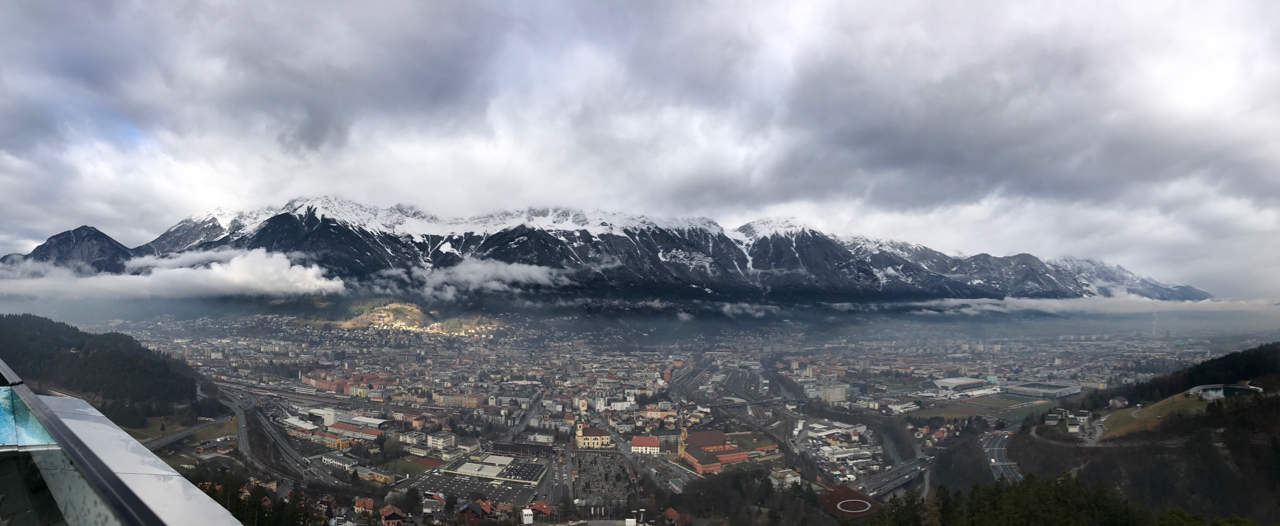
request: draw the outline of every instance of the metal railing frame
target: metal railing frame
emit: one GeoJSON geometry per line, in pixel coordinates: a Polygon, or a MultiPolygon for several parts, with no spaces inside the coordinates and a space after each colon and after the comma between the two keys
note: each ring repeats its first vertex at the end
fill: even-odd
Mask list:
{"type": "Polygon", "coordinates": [[[49,435],[88,484],[114,512],[116,517],[122,524],[130,526],[161,526],[166,525],[118,475],[114,472],[42,401],[4,361],[0,359],[0,374],[3,378],[1,383],[11,388],[49,435]]]}

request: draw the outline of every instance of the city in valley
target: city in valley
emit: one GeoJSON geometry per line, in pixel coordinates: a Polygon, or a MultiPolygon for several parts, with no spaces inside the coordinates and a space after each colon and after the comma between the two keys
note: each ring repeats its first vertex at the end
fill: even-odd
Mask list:
{"type": "Polygon", "coordinates": [[[147,347],[189,364],[202,378],[200,397],[223,405],[225,413],[184,427],[154,416],[134,436],[194,481],[216,485],[219,471],[242,472],[272,499],[301,494],[335,524],[364,524],[371,520],[430,520],[557,521],[573,519],[684,520],[690,511],[670,504],[693,482],[734,471],[765,477],[776,491],[810,491],[829,515],[839,520],[874,512],[895,495],[928,493],[953,469],[937,460],[950,449],[976,436],[990,480],[1016,481],[1024,476],[1007,453],[1010,437],[1027,425],[1058,424],[1082,443],[1097,443],[1107,432],[1107,415],[1129,407],[1121,398],[1096,411],[1057,410],[1059,398],[1131,384],[1259,342],[1204,334],[1178,336],[1140,326],[1082,335],[1028,331],[971,336],[927,323],[888,323],[838,331],[780,320],[703,327],[688,335],[687,320],[601,320],[579,314],[491,313],[437,318],[394,303],[352,323],[334,323],[279,313],[101,322],[88,329],[128,333],[147,347]],[[391,310],[416,312],[407,322],[391,310]]]}

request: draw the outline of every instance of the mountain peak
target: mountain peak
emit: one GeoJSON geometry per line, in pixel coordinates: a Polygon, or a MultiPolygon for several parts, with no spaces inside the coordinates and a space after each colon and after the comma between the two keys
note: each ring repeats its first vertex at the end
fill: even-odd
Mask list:
{"type": "Polygon", "coordinates": [[[777,235],[788,235],[808,231],[816,231],[818,230],[794,217],[771,217],[754,220],[740,226],[734,230],[752,240],[777,235]]]}
{"type": "Polygon", "coordinates": [[[432,221],[437,219],[409,205],[399,204],[391,207],[381,208],[337,197],[324,196],[293,198],[280,209],[278,213],[289,213],[300,216],[312,211],[319,217],[332,219],[340,223],[372,231],[396,231],[411,220],[432,221]]]}
{"type": "Polygon", "coordinates": [[[546,230],[585,230],[596,235],[607,233],[616,234],[631,230],[640,230],[656,228],[678,230],[703,229],[717,233],[722,231],[721,226],[711,219],[702,217],[684,218],[664,218],[595,209],[587,210],[568,207],[530,207],[524,209],[498,212],[469,218],[452,220],[447,222],[454,229],[462,228],[474,231],[492,232],[516,226],[524,226],[546,230]]]}
{"type": "Polygon", "coordinates": [[[129,249],[95,227],[83,225],[72,230],[62,232],[53,236],[32,250],[25,258],[60,265],[81,269],[90,269],[101,272],[122,272],[124,268],[124,261],[132,257],[129,249]]]}

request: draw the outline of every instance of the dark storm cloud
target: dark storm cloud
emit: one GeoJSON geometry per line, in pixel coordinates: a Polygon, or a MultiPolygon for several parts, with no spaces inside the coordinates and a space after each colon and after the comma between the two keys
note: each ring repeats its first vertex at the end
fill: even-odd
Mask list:
{"type": "MultiPolygon", "coordinates": [[[[811,2],[778,3],[598,2],[381,2],[371,6],[332,2],[242,4],[101,2],[84,5],[52,1],[0,6],[0,194],[6,212],[0,230],[0,252],[24,250],[56,231],[91,223],[131,245],[143,243],[184,216],[211,208],[278,204],[297,194],[334,193],[380,205],[405,201],[446,216],[528,205],[565,204],[671,215],[708,215],[730,222],[758,215],[798,214],[831,230],[908,238],[950,250],[1082,255],[1111,259],[1170,281],[1190,281],[1229,295],[1255,289],[1249,282],[1272,274],[1280,252],[1243,252],[1280,232],[1277,138],[1280,125],[1277,7],[1259,2],[1177,8],[1133,2],[1111,9],[1019,3],[811,2]],[[1243,274],[1229,260],[1252,262],[1243,274]]],[[[1273,277],[1264,290],[1280,295],[1273,277]]]]}

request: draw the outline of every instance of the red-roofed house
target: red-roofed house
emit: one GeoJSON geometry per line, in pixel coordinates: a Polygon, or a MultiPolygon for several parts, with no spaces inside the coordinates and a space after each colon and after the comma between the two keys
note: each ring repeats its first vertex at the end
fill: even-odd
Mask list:
{"type": "Polygon", "coordinates": [[[673,508],[667,508],[662,515],[662,520],[661,524],[665,524],[667,526],[684,526],[692,522],[688,515],[679,513],[673,508]]]}
{"type": "Polygon", "coordinates": [[[392,504],[388,504],[380,509],[381,523],[382,526],[405,526],[407,518],[402,510],[392,504]]]}
{"type": "Polygon", "coordinates": [[[343,436],[356,439],[367,440],[374,440],[383,434],[382,430],[368,427],[351,425],[343,422],[336,422],[328,427],[330,432],[343,436]]]}
{"type": "Polygon", "coordinates": [[[527,508],[534,511],[536,517],[545,517],[551,515],[552,509],[550,505],[544,501],[538,500],[530,503],[527,508]]]}
{"type": "Polygon", "coordinates": [[[636,454],[657,455],[660,453],[660,442],[658,438],[654,436],[649,436],[643,435],[641,436],[636,436],[631,439],[631,452],[636,454]]]}

